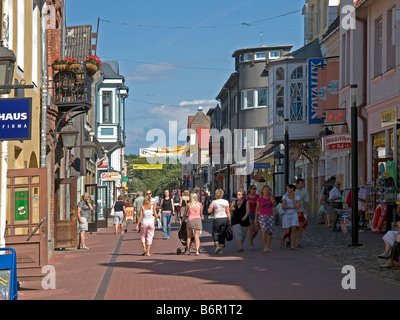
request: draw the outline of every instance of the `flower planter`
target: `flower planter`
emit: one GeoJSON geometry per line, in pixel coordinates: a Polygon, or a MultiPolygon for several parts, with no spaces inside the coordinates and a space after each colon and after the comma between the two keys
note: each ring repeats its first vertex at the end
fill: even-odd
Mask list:
{"type": "Polygon", "coordinates": [[[52,67],[54,71],[62,71],[67,70],[67,65],[65,64],[60,64],[56,65],[53,65],[52,67]]]}
{"type": "Polygon", "coordinates": [[[79,70],[80,66],[81,65],[77,63],[73,63],[73,64],[68,65],[68,69],[69,71],[73,71],[75,72],[79,70]]]}
{"type": "Polygon", "coordinates": [[[97,72],[98,68],[95,64],[91,63],[86,63],[86,68],[91,75],[93,75],[97,72]]]}

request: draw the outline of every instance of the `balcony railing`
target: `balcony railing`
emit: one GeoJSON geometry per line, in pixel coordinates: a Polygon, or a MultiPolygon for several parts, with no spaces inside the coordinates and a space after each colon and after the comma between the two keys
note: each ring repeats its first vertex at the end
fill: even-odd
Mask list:
{"type": "Polygon", "coordinates": [[[49,81],[49,91],[53,98],[53,102],[57,105],[60,110],[67,113],[71,108],[82,106],[82,110],[89,110],[92,105],[92,86],[93,80],[92,73],[87,70],[84,65],[77,65],[76,68],[69,70],[53,70],[53,79],[49,81]]]}

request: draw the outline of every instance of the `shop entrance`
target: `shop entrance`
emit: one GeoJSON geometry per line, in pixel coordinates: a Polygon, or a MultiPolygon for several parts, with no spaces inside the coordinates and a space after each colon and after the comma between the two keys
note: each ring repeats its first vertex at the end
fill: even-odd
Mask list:
{"type": "Polygon", "coordinates": [[[7,247],[11,247],[16,251],[18,271],[18,279],[36,276],[42,276],[41,271],[43,266],[47,265],[48,261],[48,237],[47,204],[47,168],[41,169],[30,169],[8,170],[7,175],[7,186],[6,241],[7,247]]]}
{"type": "Polygon", "coordinates": [[[55,249],[64,249],[66,248],[77,247],[77,196],[77,178],[70,178],[68,179],[58,179],[55,183],[55,224],[55,249]]]}

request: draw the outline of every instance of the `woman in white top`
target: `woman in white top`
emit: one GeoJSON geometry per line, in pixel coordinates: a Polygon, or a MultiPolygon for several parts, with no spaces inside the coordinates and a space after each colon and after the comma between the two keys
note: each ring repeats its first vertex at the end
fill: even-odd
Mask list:
{"type": "Polygon", "coordinates": [[[216,247],[215,254],[221,254],[223,253],[222,249],[225,245],[226,232],[231,220],[231,217],[229,207],[229,201],[222,199],[225,192],[221,189],[215,190],[215,196],[216,200],[212,201],[208,209],[208,213],[212,213],[214,209],[214,217],[212,233],[213,239],[216,247]]]}
{"type": "Polygon", "coordinates": [[[284,228],[284,232],[281,241],[281,248],[283,248],[285,239],[290,236],[290,246],[292,250],[298,250],[295,247],[295,241],[297,229],[299,223],[297,210],[300,208],[300,197],[295,195],[294,192],[296,186],[291,184],[287,186],[287,192],[282,198],[282,207],[285,213],[282,218],[283,219],[282,224],[284,228]]]}
{"type": "Polygon", "coordinates": [[[155,223],[157,218],[156,205],[151,203],[151,197],[147,195],[144,198],[143,205],[140,209],[139,217],[136,228],[138,232],[140,224],[140,234],[143,250],[142,255],[150,256],[150,249],[154,236],[155,227],[155,223]]]}

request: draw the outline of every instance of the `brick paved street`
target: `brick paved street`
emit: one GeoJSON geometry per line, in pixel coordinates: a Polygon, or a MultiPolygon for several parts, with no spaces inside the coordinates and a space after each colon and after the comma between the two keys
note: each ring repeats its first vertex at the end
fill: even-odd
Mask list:
{"type": "Polygon", "coordinates": [[[86,251],[72,249],[54,254],[50,262],[56,268],[56,290],[42,290],[40,281],[24,282],[19,292],[19,300],[215,300],[319,299],[323,300],[332,299],[400,299],[400,271],[383,270],[378,267],[384,262],[375,258],[383,249],[382,235],[374,235],[370,232],[360,233],[360,242],[364,245],[359,248],[349,248],[350,239],[348,235],[338,234],[333,242],[333,233],[323,226],[317,224],[317,220],[311,220],[310,226],[304,233],[303,249],[295,251],[280,248],[278,239],[281,229],[277,227],[272,246],[273,253],[263,253],[260,236],[257,236],[255,251],[250,251],[246,242],[244,252],[238,254],[235,242],[229,242],[222,256],[214,256],[214,248],[210,234],[212,222],[203,224],[205,228],[202,239],[202,253],[198,256],[176,255],[176,249],[181,246],[177,235],[178,225],[174,224],[171,239],[162,240],[162,231],[157,229],[151,257],[141,256],[142,251],[138,234],[133,223],[128,223],[128,233],[122,236],[113,235],[113,228],[102,229],[88,237],[87,244],[91,249],[86,251]],[[343,290],[341,284],[344,276],[341,272],[342,267],[349,264],[355,265],[357,271],[356,290],[343,290]]]}

